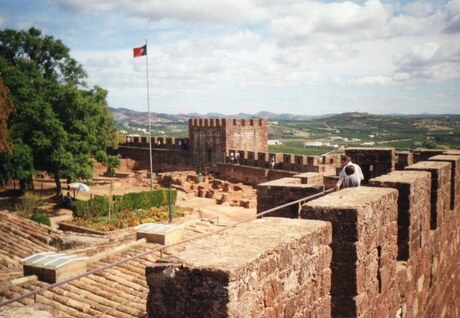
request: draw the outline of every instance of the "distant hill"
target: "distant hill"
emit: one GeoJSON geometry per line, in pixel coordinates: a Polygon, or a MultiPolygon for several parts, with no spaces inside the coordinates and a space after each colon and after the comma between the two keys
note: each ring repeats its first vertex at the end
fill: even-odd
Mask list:
{"type": "MultiPolygon", "coordinates": [[[[171,114],[151,112],[151,118],[152,122],[185,122],[190,118],[243,118],[241,119],[250,118],[266,118],[269,120],[308,120],[323,117],[323,116],[300,115],[287,113],[279,114],[264,111],[253,114],[241,113],[228,115],[217,113],[208,113],[204,114],[192,113],[182,114],[184,113],[176,114],[171,114]]],[[[148,112],[140,112],[123,108],[109,108],[116,122],[121,123],[127,122],[140,124],[148,121],[148,112]]]]}

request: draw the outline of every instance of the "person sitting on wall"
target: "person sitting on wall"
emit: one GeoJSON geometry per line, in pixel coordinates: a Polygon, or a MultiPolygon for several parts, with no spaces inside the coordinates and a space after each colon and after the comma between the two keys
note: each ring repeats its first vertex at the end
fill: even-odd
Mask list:
{"type": "Polygon", "coordinates": [[[230,154],[230,163],[233,164],[235,159],[234,153],[232,151],[230,154]]]}
{"type": "Polygon", "coordinates": [[[345,188],[352,187],[358,187],[360,186],[360,182],[361,180],[355,170],[355,166],[353,165],[347,165],[345,168],[346,178],[345,176],[344,182],[343,184],[345,188]]]}
{"type": "Polygon", "coordinates": [[[342,156],[341,159],[342,169],[339,174],[339,179],[335,187],[336,191],[340,189],[340,187],[344,184],[346,176],[347,176],[345,169],[346,167],[350,165],[354,167],[354,172],[358,181],[358,187],[363,179],[364,181],[364,176],[363,176],[361,168],[356,164],[352,163],[350,157],[346,156],[342,156]]]}

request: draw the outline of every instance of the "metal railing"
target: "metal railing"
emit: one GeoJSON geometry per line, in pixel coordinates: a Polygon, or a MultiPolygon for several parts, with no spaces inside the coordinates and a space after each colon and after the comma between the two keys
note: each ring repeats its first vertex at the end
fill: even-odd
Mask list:
{"type": "MultiPolygon", "coordinates": [[[[160,257],[162,257],[165,250],[169,248],[187,243],[191,241],[200,239],[205,237],[223,232],[231,228],[236,227],[242,224],[266,215],[275,211],[297,204],[298,206],[298,218],[300,218],[300,213],[302,205],[307,202],[325,195],[333,191],[335,189],[330,189],[319,193],[281,205],[267,210],[222,228],[208,233],[204,233],[192,238],[167,245],[148,250],[127,258],[99,267],[79,275],[70,278],[32,291],[17,297],[5,301],[0,303],[0,307],[3,307],[7,305],[24,299],[30,297],[34,297],[34,302],[37,303],[37,295],[42,292],[52,289],[82,278],[111,268],[155,252],[160,252],[160,257]]],[[[155,263],[150,266],[181,266],[177,263],[155,263]]]]}

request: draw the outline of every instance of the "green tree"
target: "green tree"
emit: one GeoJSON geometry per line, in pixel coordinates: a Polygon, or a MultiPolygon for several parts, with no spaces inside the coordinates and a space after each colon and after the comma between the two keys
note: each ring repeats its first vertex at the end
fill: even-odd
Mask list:
{"type": "MultiPolygon", "coordinates": [[[[115,129],[106,101],[107,91],[99,87],[87,88],[85,81],[87,75],[79,63],[70,56],[70,51],[61,41],[49,36],[43,36],[40,30],[33,28],[26,31],[0,30],[0,71],[11,94],[16,111],[9,116],[8,122],[10,129],[9,139],[14,147],[20,145],[18,149],[22,151],[17,155],[24,155],[25,148],[33,161],[29,171],[40,170],[46,171],[54,176],[58,192],[62,192],[60,179],[64,177],[70,180],[91,178],[92,166],[90,157],[100,150],[105,150],[115,136],[115,129]]],[[[4,172],[0,172],[0,178],[14,175],[8,163],[12,157],[8,154],[0,158],[0,167],[3,161],[4,172]]],[[[31,178],[29,174],[20,177],[31,178]]]]}
{"type": "Polygon", "coordinates": [[[8,131],[8,126],[7,124],[9,115],[13,110],[13,102],[10,96],[9,89],[4,85],[3,80],[0,73],[0,153],[5,152],[9,150],[10,146],[7,141],[8,131]]]}

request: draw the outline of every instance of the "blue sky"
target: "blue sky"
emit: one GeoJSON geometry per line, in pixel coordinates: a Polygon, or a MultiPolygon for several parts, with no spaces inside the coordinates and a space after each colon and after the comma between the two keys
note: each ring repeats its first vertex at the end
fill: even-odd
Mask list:
{"type": "Polygon", "coordinates": [[[150,107],[153,112],[176,113],[196,113],[218,112],[229,114],[269,111],[277,113],[315,114],[355,111],[375,113],[460,113],[460,0],[405,1],[391,0],[341,1],[274,0],[42,0],[0,0],[0,28],[25,29],[33,26],[63,41],[87,72],[89,85],[99,85],[109,91],[108,102],[111,107],[147,111],[146,61],[144,57],[132,59],[132,48],[148,43],[150,107]]]}

